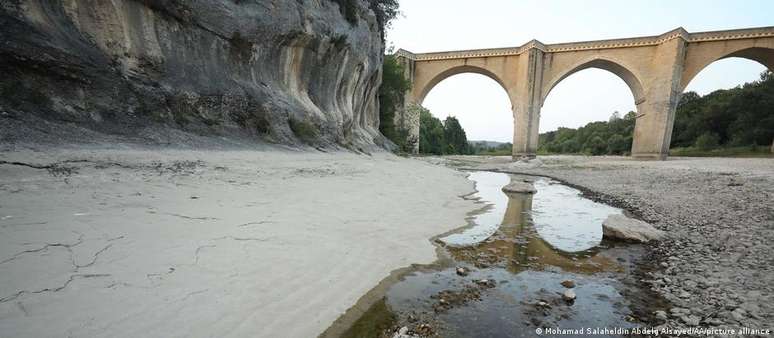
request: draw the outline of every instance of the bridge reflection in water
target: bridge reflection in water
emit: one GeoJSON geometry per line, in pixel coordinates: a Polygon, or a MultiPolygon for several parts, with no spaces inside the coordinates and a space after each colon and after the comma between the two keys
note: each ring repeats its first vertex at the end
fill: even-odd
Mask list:
{"type": "Polygon", "coordinates": [[[484,213],[489,217],[473,217],[473,228],[446,237],[440,240],[451,245],[447,246],[455,259],[482,268],[493,266],[504,268],[515,274],[526,269],[539,270],[551,266],[560,268],[567,272],[589,274],[605,271],[620,271],[621,267],[615,260],[598,253],[601,240],[601,224],[604,217],[620,210],[583,199],[577,190],[561,185],[555,185],[547,179],[537,179],[494,173],[474,173],[480,198],[495,205],[484,213]],[[526,180],[533,181],[539,191],[536,195],[520,193],[504,193],[499,189],[511,180],[526,180]],[[573,240],[573,237],[585,237],[586,241],[573,240]],[[492,219],[492,215],[503,218],[499,222],[492,219]],[[533,204],[539,207],[533,211],[533,204]],[[558,194],[563,198],[557,199],[558,194]]]}
{"type": "Polygon", "coordinates": [[[534,337],[536,328],[554,327],[581,329],[591,327],[628,328],[640,325],[629,321],[632,303],[620,293],[626,287],[617,280],[627,274],[627,263],[633,256],[615,254],[619,247],[608,249],[601,242],[601,223],[608,215],[621,210],[583,198],[578,190],[541,178],[486,172],[471,172],[470,179],[476,183],[476,197],[488,206],[470,218],[471,226],[439,239],[448,250],[451,259],[441,259],[437,265],[425,268],[419,267],[388,287],[384,300],[366,311],[344,337],[382,337],[386,329],[404,326],[413,330],[428,323],[441,337],[534,337]],[[535,180],[536,194],[505,194],[500,189],[513,180],[535,180]],[[562,282],[572,280],[577,299],[570,305],[561,296],[567,290],[562,282]],[[465,276],[460,276],[457,269],[461,266],[471,268],[465,276]],[[481,286],[481,280],[494,281],[486,287],[481,286]]]}

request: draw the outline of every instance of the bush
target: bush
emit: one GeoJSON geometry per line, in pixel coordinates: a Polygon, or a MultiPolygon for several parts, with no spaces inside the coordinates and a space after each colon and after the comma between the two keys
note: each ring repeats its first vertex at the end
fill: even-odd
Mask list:
{"type": "Polygon", "coordinates": [[[696,139],[695,143],[695,147],[702,150],[707,150],[712,149],[718,147],[719,143],[719,136],[713,133],[708,132],[701,135],[696,139]]]}
{"type": "Polygon", "coordinates": [[[308,144],[312,143],[317,139],[318,131],[316,126],[310,122],[305,120],[298,120],[292,118],[288,119],[289,127],[298,138],[304,142],[308,144]]]}
{"type": "Polygon", "coordinates": [[[355,25],[358,23],[357,0],[333,0],[339,5],[339,9],[341,13],[350,24],[355,25]]]}
{"type": "Polygon", "coordinates": [[[380,31],[383,42],[385,38],[385,32],[386,28],[390,26],[391,21],[396,18],[399,13],[399,4],[398,0],[370,0],[369,6],[376,16],[377,22],[379,26],[380,31]]]}
{"type": "Polygon", "coordinates": [[[607,153],[610,154],[620,155],[629,150],[630,146],[626,141],[623,135],[618,134],[614,134],[608,139],[607,144],[607,153]]]}
{"type": "Polygon", "coordinates": [[[606,153],[607,149],[607,143],[599,136],[595,136],[589,140],[586,145],[586,152],[587,152],[593,155],[602,155],[606,153]]]}

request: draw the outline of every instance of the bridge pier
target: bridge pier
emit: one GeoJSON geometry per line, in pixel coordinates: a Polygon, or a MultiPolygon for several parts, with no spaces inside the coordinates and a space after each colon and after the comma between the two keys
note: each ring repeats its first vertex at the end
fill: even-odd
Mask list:
{"type": "Polygon", "coordinates": [[[543,45],[534,40],[528,44],[528,48],[523,55],[527,57],[519,58],[518,68],[524,70],[519,76],[514,92],[510,97],[513,106],[514,132],[512,155],[512,160],[529,159],[535,158],[538,147],[539,135],[539,120],[542,103],[542,83],[544,64],[543,45]]]}
{"type": "Polygon", "coordinates": [[[643,87],[644,97],[637,102],[637,116],[633,138],[631,156],[637,159],[665,160],[669,152],[676,108],[682,95],[681,78],[683,71],[683,61],[685,57],[686,43],[685,39],[672,39],[659,45],[653,56],[652,65],[649,72],[641,75],[640,80],[643,87]]]}

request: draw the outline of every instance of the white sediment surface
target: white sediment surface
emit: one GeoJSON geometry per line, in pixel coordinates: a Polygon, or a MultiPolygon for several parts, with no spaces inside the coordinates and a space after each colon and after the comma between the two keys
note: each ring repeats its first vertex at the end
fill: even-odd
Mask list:
{"type": "Polygon", "coordinates": [[[264,151],[206,151],[85,150],[37,152],[28,151],[0,153],[0,161],[40,165],[68,161],[52,169],[38,169],[18,164],[0,164],[0,336],[5,337],[244,337],[315,337],[393,270],[415,263],[430,263],[437,257],[429,238],[464,225],[465,214],[478,206],[459,197],[472,192],[474,187],[461,172],[388,154],[362,155],[264,151]]]}

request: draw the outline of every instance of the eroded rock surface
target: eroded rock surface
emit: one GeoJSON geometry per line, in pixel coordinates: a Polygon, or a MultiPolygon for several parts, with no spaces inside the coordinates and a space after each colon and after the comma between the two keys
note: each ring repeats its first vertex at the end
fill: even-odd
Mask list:
{"type": "Polygon", "coordinates": [[[178,145],[186,142],[186,135],[211,135],[288,144],[365,149],[385,142],[378,131],[378,89],[383,50],[382,38],[376,17],[365,1],[349,1],[344,9],[332,0],[277,1],[181,0],[140,1],[52,0],[11,0],[0,3],[0,99],[0,142],[95,142],[99,135],[117,135],[126,139],[178,145]]]}

